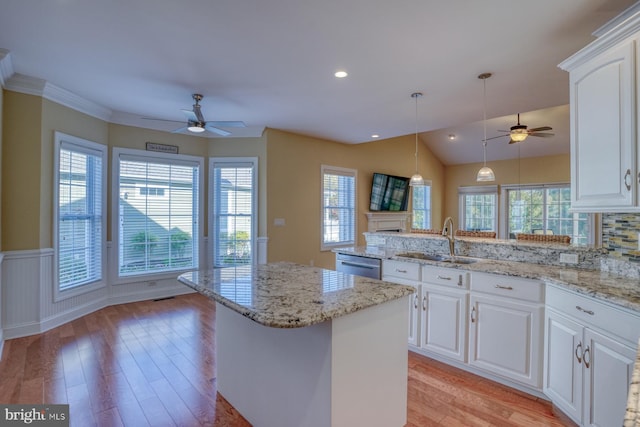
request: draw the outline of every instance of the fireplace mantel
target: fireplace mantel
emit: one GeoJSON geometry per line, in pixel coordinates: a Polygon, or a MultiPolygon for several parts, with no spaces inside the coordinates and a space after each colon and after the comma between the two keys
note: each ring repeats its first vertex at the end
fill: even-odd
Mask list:
{"type": "Polygon", "coordinates": [[[402,212],[370,212],[366,213],[368,221],[368,232],[391,231],[395,231],[404,233],[408,232],[409,227],[410,213],[404,211],[402,212]]]}

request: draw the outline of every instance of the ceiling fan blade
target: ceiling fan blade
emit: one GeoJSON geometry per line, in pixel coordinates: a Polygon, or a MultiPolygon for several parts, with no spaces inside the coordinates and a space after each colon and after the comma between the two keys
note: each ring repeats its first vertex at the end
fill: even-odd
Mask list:
{"type": "Polygon", "coordinates": [[[510,139],[509,143],[507,144],[515,144],[519,142],[512,140],[514,139],[510,139]]]}
{"type": "Polygon", "coordinates": [[[172,131],[170,132],[173,133],[180,133],[185,131],[186,129],[187,131],[188,126],[184,126],[184,127],[179,128],[172,131]]]}
{"type": "Polygon", "coordinates": [[[534,128],[529,130],[529,133],[537,132],[542,131],[552,130],[552,128],[548,126],[544,126],[542,127],[534,128]]]}
{"type": "Polygon", "coordinates": [[[207,125],[211,125],[219,127],[231,127],[242,128],[246,127],[246,124],[242,121],[210,121],[206,122],[207,125]]]}
{"type": "Polygon", "coordinates": [[[554,136],[556,134],[550,133],[541,133],[535,132],[537,133],[531,133],[530,136],[539,137],[544,137],[546,138],[554,136]]]}
{"type": "Polygon", "coordinates": [[[213,133],[215,133],[222,136],[227,136],[231,135],[231,132],[218,128],[207,123],[205,126],[205,129],[213,133]]]}
{"type": "Polygon", "coordinates": [[[187,119],[187,121],[192,122],[197,122],[199,121],[197,116],[196,115],[193,111],[189,110],[182,109],[181,111],[184,113],[187,119]]]}
{"type": "Polygon", "coordinates": [[[500,138],[505,136],[509,136],[508,132],[507,134],[503,135],[501,135],[485,139],[488,140],[486,141],[495,139],[500,138]]]}
{"type": "Polygon", "coordinates": [[[510,133],[509,132],[511,131],[509,130],[498,130],[498,132],[510,133]]]}
{"type": "Polygon", "coordinates": [[[145,117],[141,117],[141,119],[146,120],[162,121],[167,122],[180,123],[184,123],[184,121],[180,121],[164,119],[155,118],[145,117]]]}

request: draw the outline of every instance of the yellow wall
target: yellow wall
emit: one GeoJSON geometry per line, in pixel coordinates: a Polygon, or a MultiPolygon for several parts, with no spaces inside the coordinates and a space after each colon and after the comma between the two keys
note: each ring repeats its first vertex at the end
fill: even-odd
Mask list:
{"type": "MultiPolygon", "coordinates": [[[[570,183],[570,158],[569,154],[551,156],[515,159],[490,162],[486,165],[492,168],[496,177],[496,181],[485,184],[494,185],[535,184],[548,183],[570,183]]],[[[476,181],[476,174],[483,164],[479,163],[468,164],[447,166],[444,175],[445,187],[444,215],[453,217],[455,229],[459,226],[458,215],[459,211],[458,196],[458,187],[463,186],[485,185],[476,181]]]]}
{"type": "MultiPolygon", "coordinates": [[[[272,262],[285,260],[306,264],[312,263],[320,267],[333,268],[335,264],[335,256],[331,251],[320,251],[321,164],[357,170],[357,229],[358,245],[364,245],[363,233],[368,228],[365,213],[369,211],[369,200],[373,171],[411,177],[415,168],[414,160],[415,140],[413,136],[408,136],[354,145],[350,145],[269,129],[266,132],[267,137],[268,173],[267,191],[268,197],[267,226],[269,241],[268,261],[272,262]],[[274,226],[275,218],[285,219],[285,226],[274,226]]],[[[434,221],[441,220],[444,168],[425,146],[420,146],[419,169],[424,178],[432,181],[434,221]]]]}

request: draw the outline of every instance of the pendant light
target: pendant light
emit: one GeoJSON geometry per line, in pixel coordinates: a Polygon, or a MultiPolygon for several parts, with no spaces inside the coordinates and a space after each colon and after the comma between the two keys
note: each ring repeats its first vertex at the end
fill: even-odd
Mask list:
{"type": "Polygon", "coordinates": [[[423,177],[418,173],[418,98],[422,96],[423,94],[419,92],[411,93],[411,97],[415,99],[415,174],[411,177],[409,185],[412,186],[424,186],[425,184],[423,177]]]}
{"type": "Polygon", "coordinates": [[[486,126],[486,80],[493,75],[490,73],[483,73],[478,76],[478,78],[483,80],[483,87],[484,91],[483,96],[483,100],[484,104],[483,109],[483,124],[484,128],[483,151],[483,166],[478,172],[476,178],[477,182],[488,182],[495,181],[495,174],[491,168],[487,167],[486,162],[486,147],[487,143],[486,126]]]}

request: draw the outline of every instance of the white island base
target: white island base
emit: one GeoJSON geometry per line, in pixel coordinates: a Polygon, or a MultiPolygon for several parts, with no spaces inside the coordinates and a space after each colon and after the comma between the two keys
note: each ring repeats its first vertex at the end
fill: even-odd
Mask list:
{"type": "Polygon", "coordinates": [[[217,389],[254,427],[324,427],[361,426],[400,427],[406,425],[408,358],[407,348],[408,332],[408,297],[403,297],[313,325],[299,328],[274,328],[261,325],[216,302],[217,389]]]}

